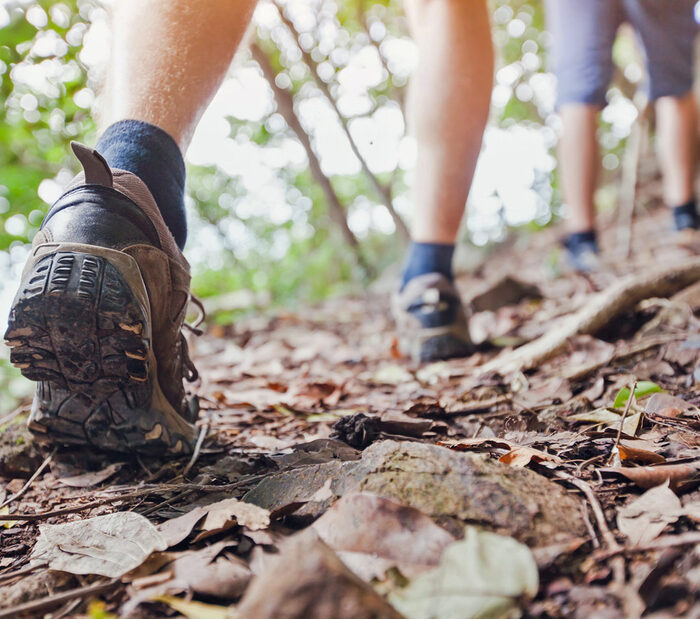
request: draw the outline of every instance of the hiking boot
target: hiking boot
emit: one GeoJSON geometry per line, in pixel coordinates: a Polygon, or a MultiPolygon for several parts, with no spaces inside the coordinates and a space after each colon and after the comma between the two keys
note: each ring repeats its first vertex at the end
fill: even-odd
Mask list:
{"type": "Polygon", "coordinates": [[[195,380],[198,374],[188,356],[186,341],[182,332],[189,295],[189,265],[173,239],[146,185],[135,174],[110,168],[99,153],[76,143],[71,145],[84,170],[49,211],[35,239],[11,310],[5,340],[11,351],[11,361],[29,379],[38,382],[28,426],[40,440],[57,444],[86,444],[103,450],[157,454],[183,455],[191,453],[196,432],[192,424],[198,413],[196,398],[187,396],[182,379],[195,380]]]}
{"type": "Polygon", "coordinates": [[[397,325],[399,350],[403,355],[410,356],[415,362],[427,362],[444,359],[467,356],[473,352],[467,324],[467,315],[453,282],[439,273],[430,273],[412,278],[393,299],[393,311],[397,325]]]}

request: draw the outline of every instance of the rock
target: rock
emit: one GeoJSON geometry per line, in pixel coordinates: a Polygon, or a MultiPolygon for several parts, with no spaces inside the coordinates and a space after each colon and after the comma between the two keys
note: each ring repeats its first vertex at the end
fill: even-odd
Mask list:
{"type": "Polygon", "coordinates": [[[237,609],[237,616],[241,619],[275,619],[280,616],[289,619],[400,619],[401,615],[369,586],[348,570],[332,550],[319,540],[313,531],[305,531],[290,538],[281,548],[281,552],[261,574],[253,579],[237,609]]]}
{"type": "Polygon", "coordinates": [[[0,476],[8,478],[23,478],[30,477],[42,463],[44,458],[33,441],[32,436],[25,424],[16,423],[8,426],[4,431],[0,432],[0,476]]]}
{"type": "Polygon", "coordinates": [[[585,525],[582,519],[579,500],[567,494],[555,483],[529,469],[515,469],[482,455],[457,452],[439,446],[415,442],[381,441],[365,450],[359,462],[335,462],[288,471],[265,479],[245,496],[245,500],[274,511],[295,503],[309,502],[296,513],[311,517],[320,516],[336,498],[352,491],[370,492],[417,509],[434,518],[453,532],[461,531],[465,523],[479,524],[493,531],[504,533],[533,546],[542,546],[586,535],[585,525]],[[319,502],[310,500],[324,485],[328,491],[319,502]]]}
{"type": "Polygon", "coordinates": [[[417,509],[435,518],[453,518],[463,523],[480,524],[494,531],[507,534],[530,545],[538,546],[586,534],[579,501],[566,493],[555,483],[529,469],[515,469],[482,455],[455,452],[442,447],[424,443],[384,441],[374,445],[365,451],[360,466],[352,474],[358,481],[357,490],[378,494],[417,509]]]}

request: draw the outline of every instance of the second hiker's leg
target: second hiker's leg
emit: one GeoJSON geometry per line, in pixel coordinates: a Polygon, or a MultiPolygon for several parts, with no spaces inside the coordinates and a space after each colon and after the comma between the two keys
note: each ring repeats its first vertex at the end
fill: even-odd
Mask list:
{"type": "Polygon", "coordinates": [[[648,77],[647,89],[650,101],[655,102],[658,155],[663,177],[663,193],[666,204],[673,209],[673,222],[677,230],[700,227],[700,218],[697,213],[694,191],[694,178],[697,159],[697,102],[692,91],[694,74],[693,65],[695,42],[698,27],[694,18],[695,0],[671,0],[661,3],[650,0],[624,0],[627,14],[639,34],[645,54],[648,77]]]}
{"type": "Polygon", "coordinates": [[[418,64],[412,78],[409,96],[409,126],[417,141],[417,162],[413,193],[412,238],[395,307],[402,350],[417,359],[428,360],[467,354],[469,350],[466,318],[452,280],[452,256],[482,141],[483,130],[488,117],[493,77],[493,52],[486,0],[405,0],[413,36],[420,50],[418,64]]]}
{"type": "Polygon", "coordinates": [[[595,229],[595,206],[594,202],[599,164],[599,151],[596,133],[598,112],[606,103],[605,95],[613,72],[612,48],[616,33],[624,15],[621,0],[548,0],[545,5],[548,28],[552,36],[551,54],[558,87],[557,103],[561,118],[562,128],[558,149],[558,168],[566,210],[567,236],[564,242],[569,263],[575,270],[588,271],[595,265],[597,249],[595,229]]]}

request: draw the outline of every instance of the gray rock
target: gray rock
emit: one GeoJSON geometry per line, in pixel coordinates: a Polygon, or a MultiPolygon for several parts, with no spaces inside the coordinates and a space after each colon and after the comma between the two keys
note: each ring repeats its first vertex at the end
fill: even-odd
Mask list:
{"type": "Polygon", "coordinates": [[[274,511],[292,505],[307,504],[296,513],[314,517],[323,512],[338,497],[350,491],[371,492],[420,510],[450,528],[459,530],[464,523],[479,524],[491,530],[510,535],[532,546],[546,545],[586,534],[578,499],[566,493],[559,485],[531,470],[513,468],[481,455],[457,452],[435,445],[416,442],[381,441],[366,449],[358,462],[332,462],[300,468],[268,477],[243,498],[274,511]]]}

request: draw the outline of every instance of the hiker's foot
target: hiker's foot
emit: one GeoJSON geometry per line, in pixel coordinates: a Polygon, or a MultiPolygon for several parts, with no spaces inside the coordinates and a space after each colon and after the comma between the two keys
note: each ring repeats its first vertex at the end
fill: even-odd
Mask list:
{"type": "Polygon", "coordinates": [[[85,171],[50,209],[36,238],[11,310],[5,340],[11,350],[11,360],[27,378],[38,382],[29,422],[30,429],[42,439],[55,444],[87,444],[103,450],[157,454],[185,454],[191,451],[195,436],[196,400],[187,396],[182,380],[197,378],[181,331],[189,298],[189,265],[173,240],[148,189],[135,174],[111,169],[98,153],[78,144],[72,146],[85,171]]]}
{"type": "Polygon", "coordinates": [[[698,214],[695,199],[685,204],[673,208],[672,210],[673,226],[676,232],[693,231],[700,229],[700,215],[698,214]]]}
{"type": "Polygon", "coordinates": [[[473,350],[469,335],[466,313],[453,282],[440,273],[429,273],[412,278],[394,298],[393,309],[397,325],[399,348],[400,352],[418,362],[426,362],[457,357],[468,356],[473,350]]]}
{"type": "Polygon", "coordinates": [[[589,273],[599,268],[599,250],[596,238],[595,233],[591,231],[570,234],[562,242],[565,252],[566,262],[569,268],[580,273],[589,273]]]}

